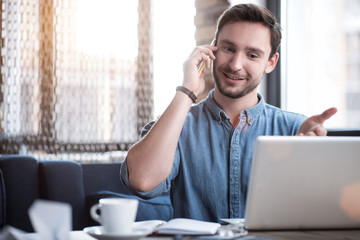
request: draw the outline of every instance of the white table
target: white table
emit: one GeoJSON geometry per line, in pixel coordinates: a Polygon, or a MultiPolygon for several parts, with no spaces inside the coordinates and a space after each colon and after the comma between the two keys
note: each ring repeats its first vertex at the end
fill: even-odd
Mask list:
{"type": "MultiPolygon", "coordinates": [[[[338,230],[316,231],[267,231],[251,232],[246,236],[238,239],[248,239],[255,240],[257,236],[261,239],[267,238],[274,240],[293,240],[302,239],[322,240],[337,239],[356,240],[360,240],[360,229],[358,230],[338,230]]],[[[93,240],[96,239],[81,231],[72,231],[70,234],[71,240],[93,240]]],[[[163,240],[188,240],[192,238],[190,237],[178,238],[166,236],[150,236],[142,239],[143,240],[154,240],[158,239],[163,240]]],[[[39,240],[38,234],[34,233],[26,234],[26,240],[39,240]]]]}
{"type": "MultiPolygon", "coordinates": [[[[84,232],[80,230],[78,231],[72,231],[70,234],[70,240],[94,240],[96,239],[92,237],[84,232]]],[[[154,240],[158,239],[165,240],[171,240],[175,239],[173,237],[163,236],[161,237],[147,237],[142,239],[147,240],[154,240]]],[[[30,233],[26,234],[26,240],[39,240],[39,235],[36,233],[30,233]]]]}

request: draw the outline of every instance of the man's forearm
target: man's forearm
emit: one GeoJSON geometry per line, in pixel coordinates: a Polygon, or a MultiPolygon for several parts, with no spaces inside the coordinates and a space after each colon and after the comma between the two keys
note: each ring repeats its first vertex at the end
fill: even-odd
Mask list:
{"type": "Polygon", "coordinates": [[[193,101],[187,95],[182,92],[178,91],[169,106],[147,134],[129,150],[127,157],[127,162],[129,174],[129,181],[133,188],[139,191],[145,192],[150,190],[157,186],[168,177],[171,171],[176,149],[180,134],[188,112],[193,101]]]}

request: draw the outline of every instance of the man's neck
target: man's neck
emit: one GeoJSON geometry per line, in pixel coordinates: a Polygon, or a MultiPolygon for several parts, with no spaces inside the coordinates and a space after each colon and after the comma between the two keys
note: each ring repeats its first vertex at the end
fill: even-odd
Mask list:
{"type": "Polygon", "coordinates": [[[234,127],[238,124],[240,113],[244,110],[254,107],[258,102],[257,89],[240,98],[236,98],[236,99],[225,96],[219,92],[217,88],[215,88],[214,95],[214,100],[230,118],[231,123],[234,127]]]}

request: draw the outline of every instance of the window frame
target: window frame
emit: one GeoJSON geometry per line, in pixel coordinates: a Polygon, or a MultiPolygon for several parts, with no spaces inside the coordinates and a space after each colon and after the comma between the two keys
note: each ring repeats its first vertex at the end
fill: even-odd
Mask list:
{"type": "MultiPolygon", "coordinates": [[[[280,108],[282,99],[281,96],[281,56],[278,61],[277,65],[273,71],[267,75],[267,83],[265,87],[266,97],[267,103],[280,108]]],[[[281,26],[281,1],[279,0],[267,0],[266,5],[266,6],[277,18],[281,26]]],[[[279,51],[280,57],[281,55],[281,45],[279,51]]]]}
{"type": "MultiPolygon", "coordinates": [[[[270,104],[280,108],[284,105],[282,102],[286,100],[282,98],[284,89],[282,87],[282,70],[281,66],[282,58],[280,57],[278,61],[277,66],[271,73],[267,75],[267,80],[268,84],[266,84],[265,89],[267,102],[270,104]]],[[[360,129],[335,128],[333,129],[328,129],[328,136],[360,136],[360,129]]],[[[281,10],[281,4],[285,1],[277,0],[267,0],[266,5],[269,10],[276,16],[279,21],[280,25],[282,25],[281,10]]],[[[285,45],[280,45],[279,53],[281,57],[281,48],[285,45]]],[[[283,42],[284,40],[284,34],[283,36],[283,42]]]]}

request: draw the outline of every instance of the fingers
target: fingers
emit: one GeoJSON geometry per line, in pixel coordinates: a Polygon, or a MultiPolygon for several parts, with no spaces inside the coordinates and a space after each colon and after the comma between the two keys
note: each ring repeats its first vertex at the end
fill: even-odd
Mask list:
{"type": "Polygon", "coordinates": [[[211,66],[211,61],[215,59],[215,55],[213,51],[217,51],[217,47],[208,45],[204,45],[206,46],[199,46],[195,48],[189,57],[184,63],[184,68],[185,68],[190,71],[197,69],[200,76],[205,66],[208,68],[212,67],[211,66]]]}
{"type": "Polygon", "coordinates": [[[201,54],[202,60],[205,64],[206,62],[206,66],[209,67],[211,63],[211,59],[210,56],[204,53],[201,54]]]}
{"type": "Polygon", "coordinates": [[[216,58],[214,52],[214,50],[215,52],[217,47],[211,46],[201,46],[203,47],[198,47],[198,50],[202,57],[202,60],[206,61],[207,60],[214,60],[216,58]]]}
{"type": "Polygon", "coordinates": [[[321,124],[315,124],[317,125],[313,125],[306,133],[301,133],[301,132],[296,135],[297,136],[325,136],[327,135],[327,131],[325,127],[321,124]]]}
{"type": "Polygon", "coordinates": [[[195,66],[200,68],[201,66],[199,65],[203,65],[202,62],[208,67],[210,67],[211,63],[211,60],[213,60],[216,58],[214,52],[212,51],[216,51],[217,47],[211,46],[198,46],[200,47],[196,47],[185,63],[190,63],[190,65],[194,64],[195,66]]]}
{"type": "Polygon", "coordinates": [[[337,108],[329,108],[322,113],[318,115],[315,115],[309,118],[301,125],[297,134],[297,136],[325,136],[327,135],[327,131],[323,124],[324,122],[330,118],[337,112],[337,108]]]}
{"type": "Polygon", "coordinates": [[[327,131],[324,126],[319,124],[319,125],[314,126],[312,130],[305,135],[309,136],[325,136],[327,135],[327,131]]]}
{"type": "Polygon", "coordinates": [[[204,74],[203,70],[205,67],[210,68],[211,66],[211,61],[215,59],[215,55],[213,51],[217,51],[217,47],[208,45],[203,45],[205,46],[200,46],[196,47],[187,59],[183,64],[183,70],[184,74],[183,79],[183,85],[196,94],[201,93],[204,89],[205,84],[204,81],[204,74]]]}
{"type": "Polygon", "coordinates": [[[199,46],[195,48],[195,52],[201,53],[206,55],[210,57],[211,59],[215,59],[215,56],[214,51],[218,50],[216,46],[205,45],[203,46],[199,46]]]}
{"type": "Polygon", "coordinates": [[[198,70],[199,74],[201,74],[206,64],[207,69],[211,67],[211,61],[215,59],[215,56],[212,50],[212,49],[207,48],[210,47],[210,48],[213,46],[206,46],[205,48],[204,46],[202,50],[200,46],[201,57],[202,55],[202,60],[199,66],[198,65],[198,70]]]}
{"type": "Polygon", "coordinates": [[[323,123],[328,119],[334,115],[337,111],[337,109],[333,107],[334,108],[330,108],[324,111],[322,114],[315,116],[317,122],[322,124],[323,123]]]}

